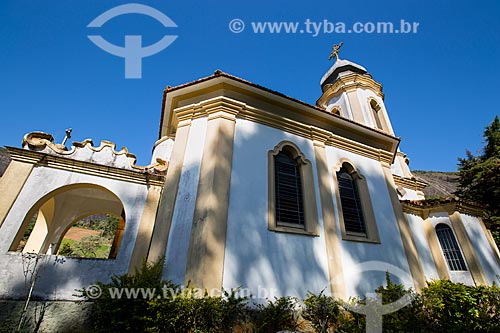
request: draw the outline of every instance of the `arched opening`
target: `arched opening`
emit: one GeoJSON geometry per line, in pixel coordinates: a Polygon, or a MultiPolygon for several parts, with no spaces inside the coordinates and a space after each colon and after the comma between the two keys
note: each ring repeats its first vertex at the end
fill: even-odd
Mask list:
{"type": "Polygon", "coordinates": [[[342,158],[334,168],[334,179],[337,186],[336,197],[338,216],[341,229],[342,239],[346,240],[376,243],[380,243],[379,234],[371,199],[370,193],[366,179],[348,159],[342,158]]]}
{"type": "Polygon", "coordinates": [[[287,146],[279,153],[275,157],[274,163],[275,177],[275,193],[276,223],[289,223],[301,225],[305,224],[304,219],[303,196],[301,174],[301,166],[297,160],[293,157],[293,152],[291,147],[287,146]]]}
{"type": "Polygon", "coordinates": [[[388,127],[385,121],[380,105],[373,99],[371,99],[369,104],[374,121],[375,128],[385,131],[388,131],[388,127]]]}
{"type": "Polygon", "coordinates": [[[358,174],[351,168],[350,173],[348,169],[350,165],[345,163],[337,173],[337,177],[344,224],[346,232],[355,233],[366,234],[366,227],[365,220],[363,213],[359,191],[356,179],[358,174]]]}
{"type": "Polygon", "coordinates": [[[457,241],[451,228],[447,224],[441,223],[436,225],[435,230],[440,244],[445,258],[447,262],[448,266],[451,271],[467,271],[466,265],[461,252],[457,241]]]}
{"type": "Polygon", "coordinates": [[[85,258],[115,258],[123,232],[124,226],[124,220],[121,216],[117,216],[113,214],[95,214],[81,219],[77,221],[67,229],[63,237],[58,248],[57,254],[67,256],[85,258]]]}
{"type": "Polygon", "coordinates": [[[277,232],[285,232],[303,234],[315,236],[319,235],[319,228],[317,214],[317,208],[314,187],[314,181],[311,163],[300,150],[297,145],[290,141],[282,141],[272,150],[268,151],[268,229],[277,232]]]}
{"type": "Polygon", "coordinates": [[[116,258],[125,226],[125,217],[124,208],[119,198],[110,191],[103,187],[91,184],[76,184],[62,187],[48,194],[38,201],[28,212],[10,248],[10,251],[50,254],[55,254],[88,258],[116,258]]]}

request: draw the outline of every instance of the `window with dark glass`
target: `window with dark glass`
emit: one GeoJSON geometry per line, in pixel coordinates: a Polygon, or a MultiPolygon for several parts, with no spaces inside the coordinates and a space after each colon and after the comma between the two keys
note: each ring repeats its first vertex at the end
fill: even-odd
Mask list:
{"type": "Polygon", "coordinates": [[[451,271],[463,271],[467,270],[463,257],[458,244],[452,230],[448,225],[444,224],[438,224],[435,228],[438,239],[444,254],[446,260],[451,271]]]}
{"type": "Polygon", "coordinates": [[[275,202],[276,214],[276,219],[277,223],[285,223],[296,224],[302,226],[305,224],[304,219],[303,196],[302,190],[300,168],[300,164],[293,158],[292,154],[285,150],[283,150],[274,158],[275,182],[275,192],[276,198],[275,202]]]}
{"type": "Polygon", "coordinates": [[[356,233],[366,234],[366,226],[363,215],[361,203],[356,181],[346,169],[343,166],[337,173],[337,177],[342,211],[344,222],[345,232],[356,233]]]}
{"type": "Polygon", "coordinates": [[[372,104],[371,105],[372,113],[376,123],[376,128],[383,130],[384,128],[381,120],[380,117],[381,116],[376,108],[376,106],[372,104]]]}

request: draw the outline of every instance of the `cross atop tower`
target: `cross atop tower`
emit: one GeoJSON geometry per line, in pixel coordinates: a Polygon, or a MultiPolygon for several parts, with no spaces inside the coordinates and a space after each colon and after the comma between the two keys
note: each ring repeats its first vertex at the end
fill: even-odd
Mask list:
{"type": "Polygon", "coordinates": [[[343,44],[343,42],[341,42],[338,44],[333,45],[331,54],[330,55],[328,59],[329,60],[330,60],[335,57],[337,62],[339,59],[338,55],[343,44]]]}

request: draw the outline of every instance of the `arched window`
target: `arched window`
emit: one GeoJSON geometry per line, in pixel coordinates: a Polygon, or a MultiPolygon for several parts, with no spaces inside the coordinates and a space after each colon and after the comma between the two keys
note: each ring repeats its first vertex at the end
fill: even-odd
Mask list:
{"type": "Polygon", "coordinates": [[[373,99],[371,99],[369,104],[370,104],[371,113],[374,120],[374,124],[375,128],[385,131],[388,131],[388,127],[385,121],[380,105],[373,99]]]}
{"type": "Polygon", "coordinates": [[[304,221],[303,194],[301,182],[300,165],[287,150],[283,150],[276,156],[274,161],[275,165],[275,199],[276,219],[277,223],[294,223],[300,225],[304,225],[304,221]]]}
{"type": "Polygon", "coordinates": [[[337,176],[344,223],[346,232],[350,232],[366,234],[366,228],[358,188],[356,182],[344,166],[337,172],[337,176]]]}
{"type": "Polygon", "coordinates": [[[268,229],[273,231],[280,232],[296,233],[313,236],[319,236],[319,229],[313,177],[311,163],[294,143],[287,141],[283,141],[268,152],[268,229]]]}
{"type": "Polygon", "coordinates": [[[330,111],[333,114],[339,115],[340,117],[341,113],[341,107],[339,106],[333,106],[330,111]]]}
{"type": "Polygon", "coordinates": [[[435,226],[435,230],[445,258],[451,271],[463,271],[467,270],[463,257],[456,239],[451,228],[445,224],[441,223],[435,226]]]}
{"type": "Polygon", "coordinates": [[[334,178],[337,185],[337,190],[335,190],[340,228],[341,227],[342,240],[376,243],[380,243],[380,239],[373,209],[370,195],[366,180],[357,170],[352,163],[346,159],[341,159],[334,169],[334,178]]]}

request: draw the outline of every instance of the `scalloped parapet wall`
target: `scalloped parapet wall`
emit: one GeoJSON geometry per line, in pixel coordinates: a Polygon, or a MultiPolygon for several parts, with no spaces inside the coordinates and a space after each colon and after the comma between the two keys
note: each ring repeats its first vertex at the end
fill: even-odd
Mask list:
{"type": "Polygon", "coordinates": [[[87,139],[81,142],[74,142],[70,149],[61,144],[55,144],[52,135],[42,132],[32,132],[25,135],[22,142],[22,148],[43,153],[96,164],[123,169],[144,173],[161,174],[165,174],[168,167],[168,162],[158,157],[154,162],[147,166],[136,166],[136,156],[128,151],[127,147],[122,147],[121,151],[116,151],[116,144],[109,141],[103,140],[98,147],[95,147],[91,139],[87,139]]]}

